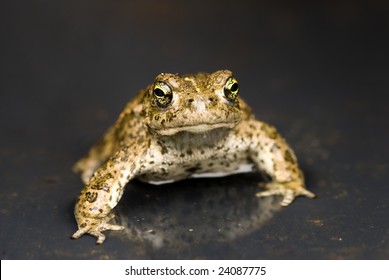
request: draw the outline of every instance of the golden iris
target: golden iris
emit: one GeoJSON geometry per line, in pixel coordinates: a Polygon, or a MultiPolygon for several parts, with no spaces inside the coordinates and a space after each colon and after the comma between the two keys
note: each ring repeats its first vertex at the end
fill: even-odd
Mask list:
{"type": "Polygon", "coordinates": [[[224,94],[226,98],[230,101],[234,101],[237,97],[239,92],[239,86],[237,80],[233,77],[229,77],[226,82],[225,86],[224,87],[224,94]]]}
{"type": "Polygon", "coordinates": [[[154,97],[158,106],[162,107],[166,107],[171,103],[172,99],[172,91],[170,87],[166,83],[159,81],[158,81],[154,83],[153,92],[154,93],[154,97]]]}

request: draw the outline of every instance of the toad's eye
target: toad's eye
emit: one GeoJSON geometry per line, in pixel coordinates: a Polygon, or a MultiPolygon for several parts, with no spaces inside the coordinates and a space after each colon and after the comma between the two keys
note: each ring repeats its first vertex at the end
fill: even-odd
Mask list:
{"type": "Polygon", "coordinates": [[[239,86],[237,80],[233,77],[229,77],[226,82],[225,86],[224,87],[224,94],[226,98],[230,101],[234,101],[237,98],[239,90],[239,86]]]}
{"type": "Polygon", "coordinates": [[[171,103],[172,99],[172,91],[170,87],[165,83],[160,81],[158,81],[154,83],[153,91],[156,102],[159,107],[166,107],[171,103]]]}

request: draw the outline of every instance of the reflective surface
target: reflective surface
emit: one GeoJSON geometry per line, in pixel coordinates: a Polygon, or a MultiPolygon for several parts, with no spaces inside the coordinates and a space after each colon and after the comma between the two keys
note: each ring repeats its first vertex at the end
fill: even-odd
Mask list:
{"type": "Polygon", "coordinates": [[[389,259],[389,198],[388,171],[389,114],[386,101],[389,90],[389,61],[388,57],[389,5],[379,0],[358,4],[347,1],[329,1],[308,5],[292,6],[287,2],[249,1],[245,4],[230,4],[223,1],[143,1],[138,3],[129,1],[51,1],[42,5],[39,1],[2,2],[0,9],[2,24],[0,103],[1,136],[0,141],[0,251],[2,259],[389,259]],[[70,236],[77,229],[73,214],[74,202],[82,187],[79,177],[71,172],[71,166],[115,120],[126,103],[160,72],[190,73],[200,71],[212,71],[223,68],[232,69],[241,84],[241,95],[250,104],[258,118],[276,126],[295,150],[306,176],[308,188],[318,195],[317,199],[298,198],[290,207],[280,208],[278,198],[259,199],[254,196],[261,178],[259,174],[244,174],[215,179],[194,179],[161,186],[152,186],[135,181],[130,183],[116,210],[116,220],[128,228],[122,232],[108,232],[106,242],[100,246],[95,245],[95,239],[89,236],[71,241],[70,236]]]}
{"type": "MultiPolygon", "coordinates": [[[[214,246],[224,246],[248,235],[260,229],[281,208],[280,201],[273,198],[259,199],[253,195],[258,190],[255,184],[255,178],[243,175],[219,179],[202,179],[190,180],[158,187],[139,184],[129,190],[124,198],[126,202],[119,206],[116,212],[119,222],[127,228],[124,234],[118,234],[125,241],[133,241],[145,257],[152,255],[156,257],[177,258],[188,258],[189,251],[196,258],[207,258],[207,248],[214,246]],[[247,186],[242,190],[242,184],[247,186]]],[[[223,258],[223,251],[213,253],[218,258],[223,258]]]]}

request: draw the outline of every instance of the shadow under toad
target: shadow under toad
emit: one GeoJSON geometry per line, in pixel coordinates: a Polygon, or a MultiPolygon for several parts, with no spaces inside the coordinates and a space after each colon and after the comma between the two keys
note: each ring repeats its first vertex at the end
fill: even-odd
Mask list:
{"type": "Polygon", "coordinates": [[[228,242],[257,230],[269,220],[282,207],[279,205],[280,199],[276,197],[256,198],[255,193],[259,191],[258,182],[263,180],[260,176],[253,174],[241,174],[220,178],[198,179],[185,180],[174,183],[156,186],[135,181],[129,184],[115,212],[117,223],[125,226],[124,234],[119,235],[142,246],[147,250],[150,249],[157,250],[161,248],[175,250],[185,249],[189,246],[219,242],[228,242]]]}

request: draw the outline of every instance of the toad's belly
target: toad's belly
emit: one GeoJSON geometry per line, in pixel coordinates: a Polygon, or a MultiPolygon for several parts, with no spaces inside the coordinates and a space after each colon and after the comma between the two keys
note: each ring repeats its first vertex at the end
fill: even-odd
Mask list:
{"type": "Polygon", "coordinates": [[[155,173],[145,174],[137,178],[141,181],[156,185],[171,183],[177,181],[189,178],[204,178],[221,177],[241,173],[245,173],[252,172],[254,167],[253,163],[243,163],[241,164],[230,164],[226,166],[214,166],[206,168],[202,168],[202,165],[200,164],[190,167],[185,168],[181,166],[178,167],[169,171],[164,170],[164,172],[160,173],[155,173]]]}

